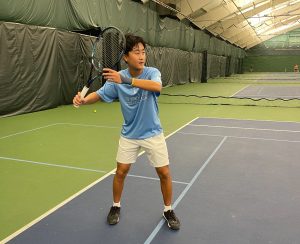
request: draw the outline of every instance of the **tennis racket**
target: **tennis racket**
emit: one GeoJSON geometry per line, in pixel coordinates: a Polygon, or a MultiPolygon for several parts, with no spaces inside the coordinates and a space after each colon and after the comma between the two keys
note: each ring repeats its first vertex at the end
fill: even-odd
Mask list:
{"type": "MultiPolygon", "coordinates": [[[[121,30],[115,27],[111,26],[106,28],[101,31],[99,35],[96,39],[92,46],[91,65],[89,76],[87,82],[83,88],[81,92],[81,100],[85,97],[95,79],[102,78],[103,68],[108,68],[112,69],[117,70],[121,59],[124,53],[126,42],[125,37],[121,30]],[[96,75],[92,74],[96,73],[96,75]]],[[[74,105],[77,109],[79,106],[74,105]]]]}

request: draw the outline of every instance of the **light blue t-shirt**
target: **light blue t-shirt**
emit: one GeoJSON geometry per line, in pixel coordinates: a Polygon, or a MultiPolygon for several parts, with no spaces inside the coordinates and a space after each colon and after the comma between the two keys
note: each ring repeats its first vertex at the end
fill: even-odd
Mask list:
{"type": "MultiPolygon", "coordinates": [[[[162,130],[161,124],[158,116],[159,110],[158,111],[157,97],[161,94],[154,92],[148,91],[126,84],[118,84],[108,81],[96,92],[104,102],[112,102],[117,99],[119,99],[124,120],[121,133],[125,138],[134,139],[145,139],[160,134],[162,130]]],[[[161,83],[161,74],[158,69],[151,67],[144,67],[143,73],[135,78],[138,79],[152,80],[161,83]]],[[[127,77],[132,78],[128,69],[119,71],[122,75],[127,77]]]]}

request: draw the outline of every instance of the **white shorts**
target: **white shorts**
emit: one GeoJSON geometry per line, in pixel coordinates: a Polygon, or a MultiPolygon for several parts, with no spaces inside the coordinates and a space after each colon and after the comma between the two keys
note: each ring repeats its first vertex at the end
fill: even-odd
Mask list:
{"type": "Polygon", "coordinates": [[[167,148],[165,138],[163,133],[149,138],[140,140],[130,139],[125,138],[121,136],[119,141],[119,145],[116,159],[118,163],[130,164],[135,163],[139,153],[142,150],[144,150],[152,166],[157,167],[161,167],[169,165],[169,160],[167,148]]]}

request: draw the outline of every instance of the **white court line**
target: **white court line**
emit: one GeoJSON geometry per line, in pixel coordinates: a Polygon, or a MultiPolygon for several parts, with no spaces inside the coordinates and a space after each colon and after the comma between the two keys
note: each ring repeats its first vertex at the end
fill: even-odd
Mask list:
{"type": "Polygon", "coordinates": [[[247,86],[242,88],[230,96],[231,97],[233,97],[240,92],[245,89],[249,87],[251,85],[247,85],[247,86]]]}
{"type": "MultiPolygon", "coordinates": [[[[271,139],[265,138],[250,137],[236,136],[232,136],[228,135],[225,137],[232,138],[244,139],[257,140],[269,141],[286,142],[295,143],[299,143],[300,141],[293,141],[287,140],[275,139],[269,138],[271,139]]],[[[206,136],[219,137],[223,137],[226,135],[213,134],[197,133],[182,132],[178,132],[178,134],[192,135],[201,136],[206,136]]]]}
{"type": "Polygon", "coordinates": [[[183,128],[190,124],[194,121],[198,119],[200,117],[197,117],[193,119],[189,122],[185,124],[173,132],[164,138],[166,138],[166,139],[173,135],[183,128]]]}
{"type": "Polygon", "coordinates": [[[47,126],[38,127],[33,129],[27,130],[12,134],[6,136],[0,137],[0,139],[3,139],[17,135],[26,133],[45,128],[52,126],[59,125],[71,125],[75,126],[90,127],[104,128],[113,129],[119,129],[119,127],[110,126],[102,125],[94,125],[82,124],[66,123],[53,123],[55,124],[45,125],[47,126]]]}
{"type": "Polygon", "coordinates": [[[68,198],[40,216],[29,223],[17,231],[12,234],[1,241],[0,242],[1,243],[5,243],[9,241],[23,232],[43,219],[63,206],[89,189],[104,179],[109,176],[113,173],[115,169],[111,170],[113,171],[108,172],[108,173],[97,180],[93,182],[89,185],[68,198]]]}
{"type": "MultiPolygon", "coordinates": [[[[147,179],[151,180],[160,181],[160,179],[158,178],[143,176],[129,174],[126,176],[137,178],[147,179]]],[[[190,183],[179,181],[171,181],[174,183],[180,184],[184,184],[186,185],[190,183]]]]}
{"type": "MultiPolygon", "coordinates": [[[[258,93],[257,91],[257,95],[261,94],[262,90],[263,92],[264,86],[262,86],[261,88],[260,86],[258,93]]],[[[250,96],[252,95],[247,95],[250,96]]],[[[263,95],[262,94],[262,96],[263,96],[263,95]]]]}
{"type": "MultiPolygon", "coordinates": [[[[197,172],[190,182],[183,191],[174,203],[173,206],[175,210],[176,207],[183,198],[200,175],[211,160],[221,147],[224,143],[226,141],[227,137],[224,137],[222,140],[202,166],[197,172]]],[[[153,231],[149,236],[144,243],[145,244],[150,244],[159,231],[163,225],[165,221],[166,220],[162,219],[161,220],[153,231]]]]}
{"type": "Polygon", "coordinates": [[[274,96],[270,95],[264,95],[252,94],[248,94],[246,95],[239,95],[239,97],[244,98],[256,98],[271,99],[275,101],[277,101],[274,99],[278,99],[278,100],[286,98],[294,98],[296,100],[300,99],[298,97],[299,95],[297,94],[293,96],[289,95],[277,95],[279,96],[275,95],[274,96]]]}
{"type": "Polygon", "coordinates": [[[86,168],[77,167],[64,165],[48,163],[44,162],[39,162],[28,160],[19,159],[6,157],[1,157],[0,155],[0,159],[8,160],[13,161],[28,163],[33,164],[40,165],[44,165],[53,167],[57,167],[69,169],[72,169],[84,171],[96,172],[103,173],[107,173],[107,171],[98,170],[86,168]]]}
{"type": "Polygon", "coordinates": [[[95,125],[83,124],[67,123],[59,123],[57,124],[68,125],[76,126],[89,127],[103,128],[114,129],[119,129],[120,127],[113,126],[101,125],[95,125]]]}
{"type": "MultiPolygon", "coordinates": [[[[50,210],[46,212],[45,213],[34,220],[17,231],[12,234],[6,238],[4,240],[0,241],[0,243],[3,241],[4,243],[7,242],[20,234],[43,219],[72,200],[89,189],[95,185],[99,182],[105,179],[111,175],[116,171],[116,168],[114,168],[114,169],[99,179],[92,183],[88,186],[76,193],[50,210]]],[[[190,123],[191,123],[200,117],[197,117],[192,120],[165,137],[166,139],[168,138],[183,128],[190,123]]],[[[142,155],[145,152],[140,152],[138,156],[142,155]]]]}
{"type": "Polygon", "coordinates": [[[39,127],[29,130],[27,130],[16,133],[1,137],[0,138],[1,139],[3,139],[17,135],[27,133],[27,132],[31,132],[37,130],[45,128],[59,124],[60,123],[55,123],[53,124],[48,125],[40,127],[39,127]]]}
{"type": "Polygon", "coordinates": [[[286,130],[270,129],[257,128],[247,127],[242,127],[226,126],[216,126],[212,125],[198,124],[191,124],[187,126],[203,127],[220,128],[236,129],[249,130],[265,131],[282,132],[299,133],[300,131],[286,130]]]}
{"type": "MultiPolygon", "coordinates": [[[[39,162],[27,160],[18,159],[14,158],[2,157],[0,155],[0,159],[3,159],[12,161],[23,162],[33,164],[50,166],[55,167],[59,167],[63,168],[72,169],[83,171],[96,172],[103,173],[107,173],[107,171],[98,170],[87,168],[76,167],[64,165],[55,164],[49,163],[39,162]]],[[[158,178],[143,176],[128,174],[127,176],[133,177],[135,178],[139,178],[152,180],[159,181],[160,179],[158,178]]],[[[183,184],[187,184],[189,183],[178,181],[172,181],[174,183],[183,184]]]]}
{"type": "Polygon", "coordinates": [[[296,121],[284,121],[268,120],[263,120],[247,119],[242,119],[232,118],[228,118],[212,117],[199,117],[199,119],[212,119],[223,120],[227,120],[242,121],[242,122],[245,121],[263,122],[267,122],[282,123],[296,123],[300,124],[300,122],[296,121]]]}

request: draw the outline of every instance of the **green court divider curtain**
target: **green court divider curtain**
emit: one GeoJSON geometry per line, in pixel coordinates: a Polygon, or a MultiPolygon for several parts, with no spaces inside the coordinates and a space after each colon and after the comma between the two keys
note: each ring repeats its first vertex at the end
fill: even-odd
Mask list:
{"type": "Polygon", "coordinates": [[[207,78],[225,77],[226,67],[226,62],[227,58],[224,56],[220,56],[209,54],[208,53],[207,68],[207,78]]]}
{"type": "Polygon", "coordinates": [[[125,32],[130,32],[142,36],[150,45],[158,47],[167,47],[194,52],[200,52],[208,50],[208,53],[221,56],[232,56],[240,58],[244,56],[245,52],[241,49],[209,35],[200,30],[196,30],[180,21],[168,18],[160,18],[158,14],[155,10],[155,4],[149,2],[148,4],[142,4],[129,0],[90,0],[86,1],[80,0],[21,0],[0,0],[0,21],[13,22],[40,26],[44,26],[73,31],[78,30],[84,30],[96,27],[103,27],[111,25],[117,26],[125,32]]]}
{"type": "Polygon", "coordinates": [[[224,56],[219,56],[219,77],[225,77],[226,71],[226,62],[227,58],[224,56]]]}
{"type": "MultiPolygon", "coordinates": [[[[0,22],[0,51],[1,55],[0,64],[0,115],[13,115],[37,111],[56,107],[60,105],[72,103],[73,97],[82,87],[87,78],[89,70],[88,61],[91,50],[94,37],[79,34],[50,28],[12,23],[0,22]]],[[[156,67],[161,71],[162,75],[163,86],[168,86],[190,82],[201,82],[202,66],[202,53],[189,52],[178,49],[161,47],[153,47],[148,44],[147,51],[148,57],[147,65],[156,67]]],[[[100,83],[94,82],[91,91],[94,91],[100,88],[100,83]]]]}
{"type": "Polygon", "coordinates": [[[0,25],[1,64],[0,67],[0,91],[1,95],[0,102],[1,106],[0,115],[14,113],[18,111],[23,112],[40,110],[57,106],[59,103],[59,94],[60,88],[57,82],[59,78],[58,73],[57,59],[58,55],[57,38],[56,30],[52,29],[6,23],[0,25]]]}
{"type": "Polygon", "coordinates": [[[78,89],[78,78],[80,57],[88,55],[91,51],[91,37],[44,27],[32,26],[2,22],[0,25],[0,51],[1,55],[0,68],[0,115],[12,115],[42,110],[52,108],[62,104],[71,104],[72,98],[78,89]]]}
{"type": "Polygon", "coordinates": [[[156,47],[147,46],[147,65],[158,68],[161,71],[162,77],[163,86],[169,86],[179,84],[183,84],[189,82],[201,82],[202,64],[202,54],[198,53],[183,51],[179,49],[156,47]]]}
{"type": "Polygon", "coordinates": [[[202,66],[203,54],[201,53],[190,53],[191,56],[190,61],[190,82],[201,82],[202,75],[202,71],[203,65],[202,66]]]}
{"type": "Polygon", "coordinates": [[[239,69],[239,63],[238,58],[232,57],[231,56],[230,67],[230,74],[237,74],[239,69]]]}

